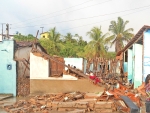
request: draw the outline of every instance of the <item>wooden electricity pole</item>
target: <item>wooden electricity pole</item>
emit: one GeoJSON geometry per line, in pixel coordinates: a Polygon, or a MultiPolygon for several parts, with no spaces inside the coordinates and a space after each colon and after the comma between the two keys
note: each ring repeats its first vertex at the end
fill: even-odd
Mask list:
{"type": "Polygon", "coordinates": [[[7,22],[6,27],[6,36],[9,40],[9,24],[7,22]]]}
{"type": "Polygon", "coordinates": [[[3,24],[4,24],[6,23],[1,23],[2,25],[2,41],[3,39],[3,24]]]}
{"type": "Polygon", "coordinates": [[[39,27],[42,28],[42,34],[43,32],[43,28],[45,27],[39,27]]]}

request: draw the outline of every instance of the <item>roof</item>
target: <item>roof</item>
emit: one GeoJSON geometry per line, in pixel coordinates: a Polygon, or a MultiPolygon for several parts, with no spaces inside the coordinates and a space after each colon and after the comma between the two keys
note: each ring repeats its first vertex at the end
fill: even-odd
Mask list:
{"type": "MultiPolygon", "coordinates": [[[[28,47],[32,47],[32,46],[34,42],[35,41],[15,41],[16,45],[15,43],[15,48],[21,48],[28,47]]],[[[36,42],[38,43],[34,43],[38,46],[39,46],[44,53],[47,53],[45,49],[39,44],[41,43],[36,42]]]]}
{"type": "Polygon", "coordinates": [[[31,47],[33,43],[32,41],[16,41],[17,48],[18,47],[31,47]]]}
{"type": "Polygon", "coordinates": [[[150,26],[146,25],[144,25],[137,33],[130,41],[123,49],[116,54],[116,56],[118,56],[127,49],[133,44],[137,41],[138,38],[142,35],[145,30],[150,29],[150,26]]]}
{"type": "Polygon", "coordinates": [[[44,32],[40,34],[41,36],[41,34],[50,33],[48,32],[44,32]]]}

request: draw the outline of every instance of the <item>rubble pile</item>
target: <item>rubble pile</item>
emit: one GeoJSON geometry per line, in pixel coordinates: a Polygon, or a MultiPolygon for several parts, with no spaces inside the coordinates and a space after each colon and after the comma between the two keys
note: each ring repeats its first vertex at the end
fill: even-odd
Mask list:
{"type": "Polygon", "coordinates": [[[17,102],[12,105],[4,105],[4,109],[8,112],[13,113],[29,113],[33,112],[38,113],[49,113],[53,111],[61,112],[74,113],[83,113],[92,111],[96,111],[106,113],[104,112],[111,113],[112,111],[111,106],[112,102],[97,102],[96,99],[91,99],[86,96],[85,97],[85,93],[78,92],[75,92],[71,93],[66,93],[54,94],[50,94],[38,95],[26,100],[21,100],[17,102]]]}
{"type": "Polygon", "coordinates": [[[17,81],[17,96],[26,96],[30,94],[30,78],[29,78],[22,76],[18,76],[17,81]]]}

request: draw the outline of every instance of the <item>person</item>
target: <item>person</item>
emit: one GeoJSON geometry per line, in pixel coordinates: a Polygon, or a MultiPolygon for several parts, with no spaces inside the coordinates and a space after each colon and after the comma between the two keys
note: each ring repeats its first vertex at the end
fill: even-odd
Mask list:
{"type": "Polygon", "coordinates": [[[146,107],[146,112],[149,113],[150,113],[150,74],[148,74],[145,81],[145,91],[147,96],[146,101],[146,105],[145,103],[146,107]]]}
{"type": "Polygon", "coordinates": [[[90,79],[94,80],[96,77],[93,72],[90,72],[89,77],[90,79]]]}
{"type": "Polygon", "coordinates": [[[138,91],[144,96],[146,96],[146,103],[145,101],[146,111],[148,113],[150,113],[150,74],[148,74],[145,80],[145,84],[144,82],[139,88],[138,86],[138,91]],[[143,89],[144,89],[144,90],[143,91],[143,89]]]}
{"type": "Polygon", "coordinates": [[[100,78],[97,77],[95,73],[91,72],[90,71],[89,78],[92,80],[94,80],[94,84],[97,84],[101,82],[100,78]]]}

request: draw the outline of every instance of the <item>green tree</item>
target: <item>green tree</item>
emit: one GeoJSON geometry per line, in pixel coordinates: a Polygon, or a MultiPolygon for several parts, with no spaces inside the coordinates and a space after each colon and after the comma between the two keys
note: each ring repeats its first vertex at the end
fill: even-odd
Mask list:
{"type": "Polygon", "coordinates": [[[62,48],[62,44],[60,42],[60,38],[61,34],[58,32],[57,32],[55,27],[49,30],[49,36],[48,34],[49,39],[52,43],[52,47],[54,48],[52,48],[56,56],[57,54],[58,56],[61,46],[62,48]]]}
{"type": "Polygon", "coordinates": [[[57,32],[55,27],[51,29],[47,32],[49,32],[48,39],[46,38],[40,38],[39,43],[40,41],[40,43],[45,49],[49,55],[59,55],[57,56],[61,55],[59,54],[61,50],[62,47],[63,49],[63,45],[61,40],[60,39],[61,34],[58,32],[57,32]]]}
{"type": "Polygon", "coordinates": [[[67,35],[63,37],[65,37],[65,42],[70,41],[68,42],[72,42],[72,37],[74,36],[70,33],[67,33],[67,35]]]}
{"type": "Polygon", "coordinates": [[[50,40],[46,38],[41,38],[40,37],[39,42],[49,55],[54,55],[55,53],[55,51],[53,51],[53,42],[50,40]]]}
{"type": "Polygon", "coordinates": [[[34,41],[35,39],[35,37],[31,34],[26,35],[28,36],[23,35],[22,36],[20,32],[19,34],[14,36],[14,40],[19,41],[34,41]]]}
{"type": "Polygon", "coordinates": [[[101,26],[100,28],[96,27],[94,27],[90,30],[92,31],[87,32],[87,35],[93,40],[89,42],[85,48],[85,52],[88,56],[95,57],[100,57],[100,55],[103,56],[106,54],[105,44],[107,44],[106,38],[108,34],[109,33],[107,33],[103,35],[102,31],[101,30],[101,26]]]}
{"type": "Polygon", "coordinates": [[[117,21],[113,21],[109,22],[112,24],[109,26],[109,31],[111,31],[113,35],[111,35],[108,39],[107,37],[107,41],[111,41],[111,46],[115,44],[115,52],[119,52],[124,46],[123,42],[125,41],[128,42],[133,36],[133,34],[131,33],[133,30],[133,28],[130,28],[126,29],[126,25],[130,22],[129,21],[125,21],[120,17],[119,16],[117,21]]]}
{"type": "Polygon", "coordinates": [[[77,53],[76,55],[77,51],[77,47],[75,43],[70,43],[72,42],[68,41],[65,43],[64,44],[63,48],[61,48],[60,55],[60,56],[65,57],[77,57],[77,53]]]}
{"type": "Polygon", "coordinates": [[[78,37],[77,42],[79,46],[83,46],[87,45],[87,42],[83,40],[82,36],[80,36],[77,34],[75,34],[75,37],[78,37]]]}

